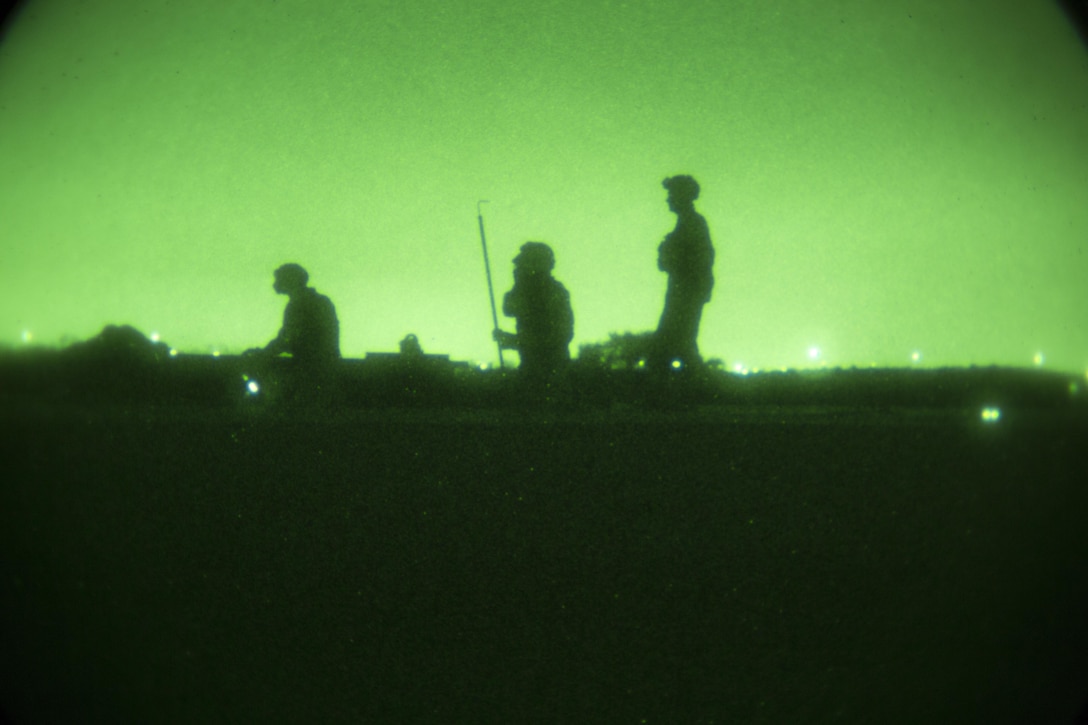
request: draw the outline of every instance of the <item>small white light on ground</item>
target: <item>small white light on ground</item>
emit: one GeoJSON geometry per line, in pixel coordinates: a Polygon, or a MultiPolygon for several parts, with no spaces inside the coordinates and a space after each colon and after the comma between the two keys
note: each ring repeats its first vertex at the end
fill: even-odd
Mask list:
{"type": "Polygon", "coordinates": [[[250,394],[257,394],[259,391],[259,387],[258,383],[254,380],[250,380],[247,384],[247,389],[250,394]]]}
{"type": "Polygon", "coordinates": [[[1001,416],[1001,412],[999,408],[993,407],[984,407],[981,412],[981,419],[985,422],[990,423],[997,422],[1001,416]]]}
{"type": "Polygon", "coordinates": [[[1038,367],[1043,365],[1045,361],[1045,357],[1044,357],[1043,353],[1039,352],[1035,354],[1033,359],[1034,365],[1038,367]]]}
{"type": "Polygon", "coordinates": [[[31,342],[33,338],[32,332],[28,330],[24,330],[21,334],[21,338],[22,342],[27,343],[31,342]]]}
{"type": "Polygon", "coordinates": [[[916,363],[920,362],[921,358],[921,353],[918,351],[914,351],[911,356],[911,358],[912,362],[916,363]]]}
{"type": "Polygon", "coordinates": [[[177,356],[178,352],[175,348],[171,348],[169,352],[170,356],[177,356]]]}
{"type": "Polygon", "coordinates": [[[820,354],[820,349],[815,346],[808,348],[808,357],[813,360],[819,359],[820,354]]]}
{"type": "Polygon", "coordinates": [[[155,343],[159,342],[160,340],[160,336],[158,332],[152,332],[150,336],[150,340],[155,343]]]}

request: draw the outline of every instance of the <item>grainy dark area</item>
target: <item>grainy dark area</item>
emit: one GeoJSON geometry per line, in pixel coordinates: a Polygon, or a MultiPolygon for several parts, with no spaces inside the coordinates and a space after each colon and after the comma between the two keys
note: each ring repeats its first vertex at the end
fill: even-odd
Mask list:
{"type": "Polygon", "coordinates": [[[129,722],[472,722],[622,723],[837,722],[1072,723],[1088,698],[1088,525],[1088,420],[1080,407],[1006,408],[999,424],[985,425],[974,408],[771,405],[419,408],[341,408],[331,413],[220,406],[72,405],[6,407],[2,420],[5,479],[0,489],[0,701],[12,723],[129,722]]]}

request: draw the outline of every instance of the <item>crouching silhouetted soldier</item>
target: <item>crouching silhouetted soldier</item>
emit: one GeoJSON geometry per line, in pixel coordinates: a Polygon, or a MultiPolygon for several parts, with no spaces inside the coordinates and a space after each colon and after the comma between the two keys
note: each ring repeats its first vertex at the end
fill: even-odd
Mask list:
{"type": "Polygon", "coordinates": [[[247,351],[247,355],[271,358],[284,354],[291,355],[290,368],[285,367],[281,383],[281,397],[291,402],[314,402],[327,400],[335,381],[340,352],[339,347],[339,324],[335,308],[331,300],[307,285],[308,273],[299,264],[289,263],[275,269],[273,287],[277,294],[287,295],[289,299],[284,311],[283,324],[277,336],[264,347],[247,351]]]}
{"type": "Polygon", "coordinates": [[[512,334],[496,329],[493,336],[503,347],[517,350],[520,358],[520,371],[527,381],[547,382],[565,368],[570,359],[569,344],[573,337],[573,314],[567,289],[551,275],[555,264],[553,251],[548,245],[540,242],[526,242],[514,260],[514,286],[504,297],[503,314],[516,319],[516,333],[512,334]]]}
{"type": "Polygon", "coordinates": [[[669,275],[664,308],[655,334],[653,364],[657,370],[664,370],[679,361],[681,367],[697,367],[701,364],[697,343],[698,332],[704,304],[710,300],[714,282],[712,270],[715,256],[706,220],[694,209],[694,202],[699,196],[699,185],[690,175],[668,177],[662,184],[668,190],[667,204],[677,216],[677,225],[660,245],[658,251],[658,268],[669,275]]]}

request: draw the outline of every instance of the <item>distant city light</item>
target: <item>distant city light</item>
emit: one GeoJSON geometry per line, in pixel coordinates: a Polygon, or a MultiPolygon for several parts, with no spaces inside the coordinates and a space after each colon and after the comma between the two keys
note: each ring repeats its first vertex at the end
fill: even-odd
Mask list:
{"type": "Polygon", "coordinates": [[[671,368],[675,370],[680,370],[683,366],[683,362],[679,359],[673,359],[670,364],[671,368]]]}
{"type": "Polygon", "coordinates": [[[1033,360],[1035,366],[1039,367],[1043,365],[1045,360],[1044,356],[1042,352],[1035,353],[1033,360]]]}
{"type": "Polygon", "coordinates": [[[477,364],[477,368],[481,371],[485,371],[489,369],[489,364],[485,362],[477,364]]]}
{"type": "Polygon", "coordinates": [[[992,423],[996,422],[1000,419],[1001,413],[1000,409],[995,407],[984,407],[981,412],[981,419],[987,423],[992,423]]]}
{"type": "Polygon", "coordinates": [[[814,346],[808,349],[808,356],[811,360],[815,360],[819,358],[820,354],[820,350],[818,347],[814,346]]]}
{"type": "Polygon", "coordinates": [[[738,374],[743,375],[749,374],[749,369],[742,363],[738,362],[733,365],[733,371],[738,374]]]}
{"type": "Polygon", "coordinates": [[[158,343],[160,340],[160,336],[158,332],[152,332],[150,336],[150,340],[155,343],[158,343]]]}
{"type": "Polygon", "coordinates": [[[911,359],[913,363],[918,363],[921,359],[921,354],[918,350],[911,353],[911,359]]]}
{"type": "Polygon", "coordinates": [[[212,354],[213,357],[219,357],[220,355],[220,351],[218,350],[213,350],[211,354],[212,354]]]}
{"type": "Polygon", "coordinates": [[[169,352],[170,356],[177,356],[178,352],[175,348],[171,348],[169,352]]]}
{"type": "Polygon", "coordinates": [[[29,330],[23,330],[21,334],[21,338],[22,342],[27,343],[31,342],[33,338],[33,333],[29,330]]]}

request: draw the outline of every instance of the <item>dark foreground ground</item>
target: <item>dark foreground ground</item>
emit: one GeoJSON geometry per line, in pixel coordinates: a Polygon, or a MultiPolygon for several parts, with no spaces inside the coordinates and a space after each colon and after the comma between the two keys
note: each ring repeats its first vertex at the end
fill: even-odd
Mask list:
{"type": "Polygon", "coordinates": [[[662,409],[614,404],[590,409],[349,409],[281,415],[252,407],[11,406],[2,414],[4,483],[0,484],[0,702],[12,723],[134,722],[732,723],[1075,723],[1088,699],[1088,420],[1080,408],[1005,408],[998,423],[984,424],[977,408],[738,404],[662,409]]]}

